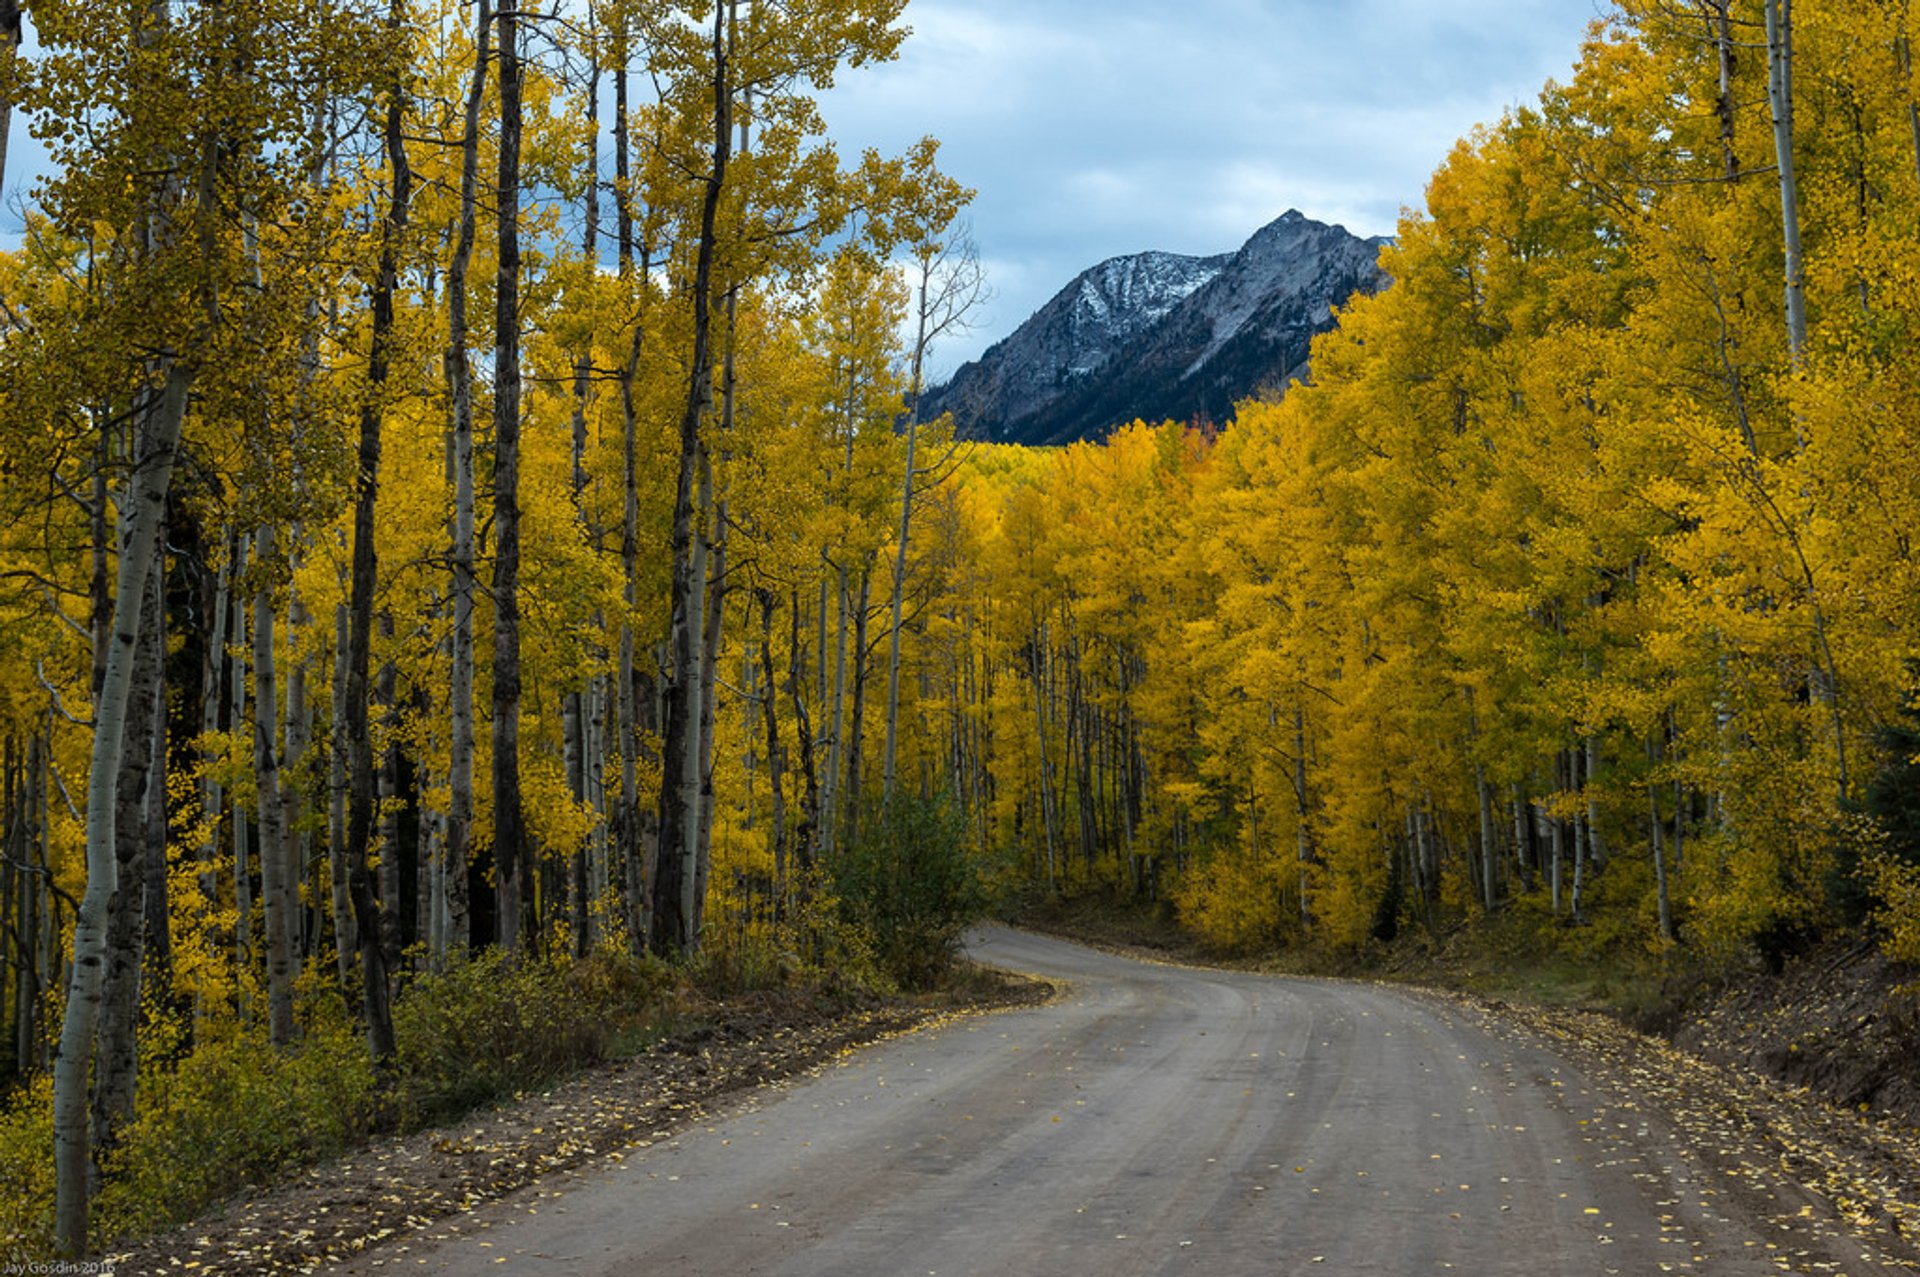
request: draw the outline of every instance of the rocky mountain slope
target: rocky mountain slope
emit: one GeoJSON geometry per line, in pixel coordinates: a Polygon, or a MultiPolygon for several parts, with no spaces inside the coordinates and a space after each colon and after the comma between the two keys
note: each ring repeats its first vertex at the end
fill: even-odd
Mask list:
{"type": "Polygon", "coordinates": [[[1259,231],[1234,253],[1200,258],[1153,252],[1111,259],[1085,271],[1010,335],[926,395],[924,413],[952,412],[962,437],[1029,444],[1053,444],[1103,436],[1115,426],[1136,419],[1227,421],[1239,399],[1284,387],[1305,371],[1310,339],[1333,325],[1333,311],[1357,291],[1375,292],[1388,282],[1376,262],[1383,238],[1362,239],[1291,210],[1259,231]]]}

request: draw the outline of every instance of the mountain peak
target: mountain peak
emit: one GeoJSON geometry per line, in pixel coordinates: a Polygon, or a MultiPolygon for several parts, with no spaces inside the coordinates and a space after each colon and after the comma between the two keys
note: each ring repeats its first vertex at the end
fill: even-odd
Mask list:
{"type": "Polygon", "coordinates": [[[1203,258],[1153,251],[1110,258],[1081,273],[1015,330],[926,396],[926,413],[952,412],[963,437],[1044,445],[1105,436],[1113,427],[1138,418],[1225,421],[1237,401],[1264,390],[1281,390],[1305,369],[1308,341],[1332,325],[1333,310],[1357,291],[1375,292],[1387,282],[1376,263],[1380,240],[1362,240],[1290,208],[1233,252],[1203,258]]]}

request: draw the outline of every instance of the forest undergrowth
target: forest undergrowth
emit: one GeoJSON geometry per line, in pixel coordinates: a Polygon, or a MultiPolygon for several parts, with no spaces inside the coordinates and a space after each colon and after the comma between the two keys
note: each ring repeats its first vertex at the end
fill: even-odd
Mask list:
{"type": "MultiPolygon", "coordinates": [[[[293,1050],[272,1050],[264,1022],[241,1007],[200,1017],[189,1043],[190,1008],[147,1006],[138,1115],[103,1152],[94,1224],[96,1248],[111,1254],[295,1178],[323,1162],[524,1100],[606,1065],[624,1070],[641,1097],[675,1086],[673,1060],[691,1056],[696,1090],[728,1090],[804,1068],[820,1054],[898,1031],[954,1009],[1028,997],[1027,985],[953,960],[958,932],[975,915],[968,901],[874,902],[855,880],[845,898],[823,894],[804,918],[716,927],[696,957],[677,964],[612,945],[575,959],[563,946],[539,956],[488,948],[443,972],[418,974],[399,989],[394,1008],[396,1050],[388,1067],[376,1067],[336,986],[319,979],[303,981],[298,1000],[301,1040],[293,1050]],[[730,1045],[738,1058],[713,1064],[713,1049],[730,1045]],[[937,925],[924,921],[931,906],[942,911],[937,925]]],[[[49,1077],[18,1087],[0,1110],[0,1260],[31,1263],[54,1252],[49,1077]]],[[[631,1121],[586,1140],[561,1141],[535,1155],[494,1159],[461,1200],[494,1194],[635,1138],[631,1121]],[[524,1173],[497,1174],[501,1162],[524,1173]]],[[[876,850],[848,873],[871,872],[885,857],[876,850]]]]}

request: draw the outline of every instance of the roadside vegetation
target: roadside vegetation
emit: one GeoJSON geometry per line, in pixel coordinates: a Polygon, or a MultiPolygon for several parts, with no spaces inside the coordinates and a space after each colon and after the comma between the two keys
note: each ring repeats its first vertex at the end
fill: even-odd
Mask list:
{"type": "MultiPolygon", "coordinates": [[[[878,817],[833,875],[817,879],[799,916],[716,931],[695,958],[677,963],[612,945],[578,959],[565,952],[515,956],[490,947],[440,973],[424,972],[401,983],[394,1003],[395,1051],[385,1068],[375,1066],[351,1011],[330,981],[303,981],[296,1003],[302,1031],[297,1049],[275,1050],[260,1018],[234,1014],[188,1018],[176,1008],[151,1006],[142,1032],[141,1091],[136,1115],[102,1151],[95,1248],[109,1252],[374,1138],[431,1128],[552,1085],[586,1068],[701,1041],[744,1005],[762,1033],[839,1019],[859,1024],[880,1011],[925,1012],[1005,997],[1000,981],[955,961],[960,934],[988,905],[982,879],[955,827],[951,803],[903,798],[878,817]]],[[[27,1263],[53,1252],[49,1078],[16,1089],[0,1113],[0,1259],[27,1263]]]]}

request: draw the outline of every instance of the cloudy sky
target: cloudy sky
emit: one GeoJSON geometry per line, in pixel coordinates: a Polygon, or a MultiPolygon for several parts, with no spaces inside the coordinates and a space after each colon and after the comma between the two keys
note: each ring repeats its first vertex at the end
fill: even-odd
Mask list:
{"type": "Polygon", "coordinates": [[[969,217],[994,295],[971,334],[949,342],[934,357],[939,376],[1006,334],[1080,271],[1108,257],[1150,249],[1205,255],[1235,249],[1254,231],[1291,207],[1364,235],[1392,233],[1401,206],[1421,204],[1426,180],[1457,138],[1514,105],[1532,101],[1549,77],[1565,81],[1599,0],[910,0],[905,16],[914,31],[895,64],[845,73],[825,104],[830,132],[849,157],[868,144],[893,153],[925,133],[942,139],[942,167],[978,191],[969,217]]]}
{"type": "MultiPolygon", "coordinates": [[[[1531,101],[1549,78],[1566,79],[1587,28],[1608,0],[910,0],[905,17],[914,32],[893,64],[844,72],[824,104],[830,132],[850,160],[865,145],[895,154],[925,134],[941,138],[943,168],[978,191],[969,215],[993,296],[977,310],[974,328],[934,351],[933,375],[941,377],[1007,333],[1082,270],[1110,256],[1152,249],[1203,255],[1229,251],[1290,207],[1365,235],[1392,233],[1401,206],[1420,204],[1427,178],[1458,137],[1514,105],[1531,101]]],[[[0,223],[0,247],[18,242],[17,201],[46,162],[17,119],[0,223]]]]}

